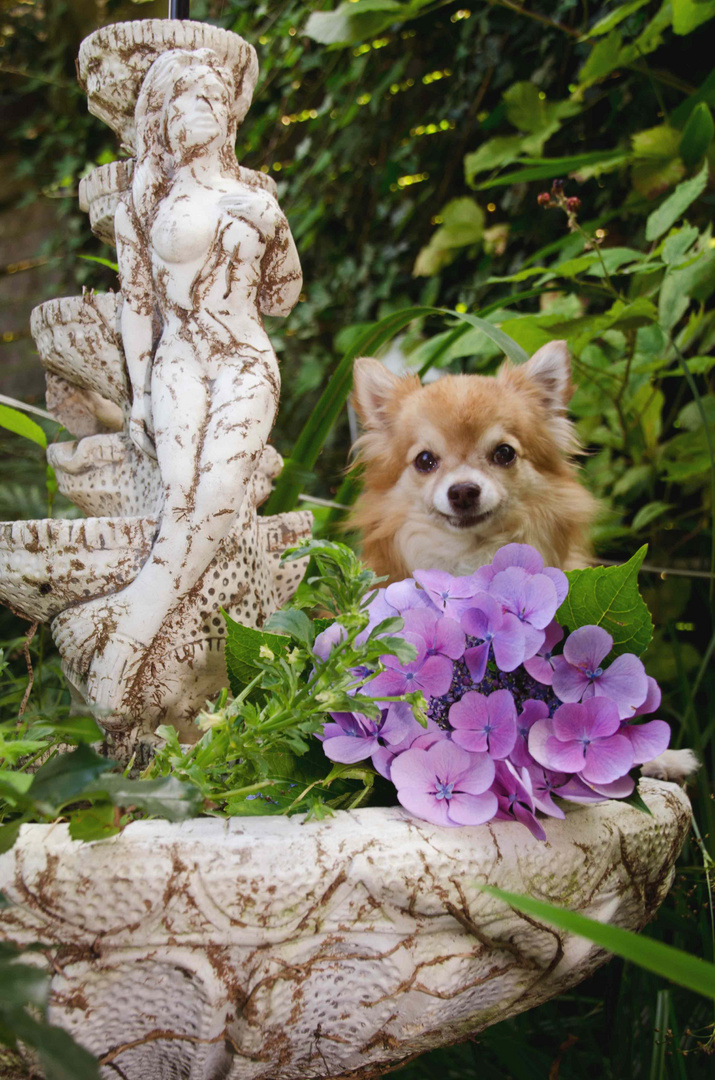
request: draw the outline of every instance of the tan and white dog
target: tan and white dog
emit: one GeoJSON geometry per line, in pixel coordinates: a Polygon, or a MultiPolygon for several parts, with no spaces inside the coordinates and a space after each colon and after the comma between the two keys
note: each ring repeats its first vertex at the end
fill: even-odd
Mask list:
{"type": "Polygon", "coordinates": [[[364,468],[364,489],[349,523],[362,531],[364,560],[378,573],[397,581],[418,568],[438,568],[462,576],[489,562],[498,548],[510,542],[529,543],[541,552],[546,564],[566,569],[586,565],[589,559],[588,531],[596,510],[595,500],[579,482],[577,468],[570,459],[579,446],[566,410],[572,391],[569,354],[565,341],[554,341],[540,349],[521,367],[506,362],[494,377],[475,375],[448,376],[423,387],[416,376],[396,377],[378,360],[363,357],[355,362],[353,403],[366,431],[355,444],[356,462],[364,468]]]}

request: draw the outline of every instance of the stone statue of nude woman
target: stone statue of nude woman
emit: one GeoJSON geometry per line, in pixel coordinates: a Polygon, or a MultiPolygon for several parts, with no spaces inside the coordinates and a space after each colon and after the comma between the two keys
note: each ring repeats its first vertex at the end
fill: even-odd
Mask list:
{"type": "Polygon", "coordinates": [[[190,594],[237,518],[274,421],[281,382],[276,357],[263,326],[262,314],[288,315],[297,301],[302,285],[301,267],[288,224],[264,176],[239,167],[235,154],[236,129],[248,110],[257,74],[255,51],[248,45],[242,73],[227,68],[211,49],[167,51],[154,62],[145,78],[136,105],[137,161],[131,187],[116,210],[115,229],[123,300],[121,330],[133,397],[128,433],[139,451],[157,458],[164,498],[158,531],[150,555],[130,584],[113,594],[71,607],[54,619],[53,634],[61,652],[69,651],[87,678],[87,696],[101,711],[121,713],[123,696],[167,617],[190,594]]]}

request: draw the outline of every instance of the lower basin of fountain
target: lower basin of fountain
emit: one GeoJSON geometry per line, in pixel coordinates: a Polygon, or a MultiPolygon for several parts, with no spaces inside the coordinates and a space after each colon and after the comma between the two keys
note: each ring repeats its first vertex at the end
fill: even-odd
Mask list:
{"type": "Polygon", "coordinates": [[[112,839],[90,843],[71,841],[66,825],[25,825],[14,848],[0,857],[0,890],[14,905],[0,911],[1,936],[20,943],[54,943],[51,1017],[103,1061],[102,1076],[141,1080],[238,1080],[376,1076],[419,1052],[456,1041],[546,1001],[586,978],[609,957],[590,943],[518,914],[478,889],[484,883],[547,900],[622,927],[639,930],[654,914],[667,892],[691,818],[689,800],[677,785],[642,779],[639,789],[653,816],[616,801],[570,809],[564,821],[548,819],[544,844],[510,821],[474,828],[445,829],[412,818],[398,807],[339,812],[323,822],[277,817],[136,822],[112,839]]]}

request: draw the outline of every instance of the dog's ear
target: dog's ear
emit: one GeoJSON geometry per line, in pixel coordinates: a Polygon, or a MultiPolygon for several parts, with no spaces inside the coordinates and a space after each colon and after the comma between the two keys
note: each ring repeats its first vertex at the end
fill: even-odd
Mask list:
{"type": "Polygon", "coordinates": [[[547,411],[554,414],[561,414],[566,408],[573,393],[571,378],[571,365],[567,342],[563,340],[557,340],[548,343],[540,348],[519,370],[525,376],[538,388],[543,404],[547,411]]]}
{"type": "Polygon", "coordinates": [[[357,358],[354,364],[354,388],[352,398],[352,404],[366,428],[382,428],[389,423],[401,391],[406,388],[406,383],[412,383],[413,379],[404,379],[394,374],[379,360],[367,357],[357,358]]]}
{"type": "Polygon", "coordinates": [[[568,403],[573,393],[570,358],[566,341],[557,340],[544,345],[526,362],[520,365],[514,365],[507,361],[498,371],[498,379],[506,385],[537,398],[546,415],[548,428],[559,447],[567,453],[577,452],[578,446],[573,425],[566,415],[568,403]]]}

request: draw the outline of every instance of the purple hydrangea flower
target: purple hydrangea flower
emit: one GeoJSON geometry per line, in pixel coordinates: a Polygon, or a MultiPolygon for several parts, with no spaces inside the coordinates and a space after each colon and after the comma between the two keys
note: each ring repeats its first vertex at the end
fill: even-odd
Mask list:
{"type": "Polygon", "coordinates": [[[530,759],[530,764],[524,767],[530,778],[532,794],[535,807],[547,815],[562,819],[565,817],[564,811],[553,801],[553,796],[561,796],[563,790],[572,778],[568,774],[555,772],[543,768],[530,759]]]}
{"type": "Polygon", "coordinates": [[[564,630],[556,621],[552,621],[546,628],[544,642],[535,656],[525,659],[524,668],[532,678],[545,685],[552,686],[554,666],[552,652],[555,647],[564,637],[564,630]]]}
{"type": "Polygon", "coordinates": [[[316,636],[313,647],[314,654],[322,660],[326,661],[334,646],[346,639],[347,633],[344,627],[338,622],[334,622],[316,636]]]}
{"type": "Polygon", "coordinates": [[[371,759],[374,767],[380,775],[389,780],[392,762],[396,756],[408,749],[425,730],[414,717],[412,709],[407,702],[395,702],[390,704],[382,726],[377,735],[377,746],[371,750],[371,759]]]}
{"type": "Polygon", "coordinates": [[[557,696],[564,702],[578,702],[597,696],[605,696],[617,703],[621,719],[632,716],[636,708],[645,701],[648,688],[646,673],[642,663],[634,654],[623,654],[616,658],[607,669],[600,665],[613,647],[613,638],[600,626],[583,626],[573,631],[566,640],[562,656],[553,658],[553,674],[552,687],[557,696]]]}
{"type": "Polygon", "coordinates": [[[410,748],[394,759],[391,769],[391,780],[396,785],[398,799],[402,806],[417,817],[438,825],[454,826],[482,824],[494,817],[498,807],[497,798],[489,789],[494,779],[494,764],[487,754],[470,754],[445,738],[427,749],[410,748]]]}
{"type": "Polygon", "coordinates": [[[397,696],[405,693],[420,690],[428,697],[439,696],[447,692],[452,681],[452,662],[444,655],[429,655],[423,639],[417,635],[402,633],[403,638],[414,645],[417,651],[417,656],[415,660],[402,665],[396,657],[386,654],[380,658],[386,670],[378,675],[368,684],[370,695],[376,698],[397,696]]]}
{"type": "Polygon", "coordinates": [[[499,808],[496,817],[503,820],[515,819],[525,826],[537,840],[546,840],[545,831],[535,815],[535,806],[529,773],[526,769],[521,770],[521,774],[507,761],[498,761],[496,765],[496,775],[493,790],[497,797],[499,808]]]}
{"type": "Polygon", "coordinates": [[[478,569],[473,576],[476,584],[480,589],[487,589],[496,574],[512,567],[518,567],[530,576],[542,574],[550,578],[556,590],[558,605],[562,603],[568,592],[568,580],[562,571],[553,567],[544,567],[543,558],[536,549],[526,544],[513,543],[504,546],[497,551],[491,564],[478,569]]]}
{"type": "Polygon", "coordinates": [[[647,692],[645,700],[635,711],[630,720],[622,718],[620,733],[630,740],[633,749],[635,766],[652,760],[664,752],[670,743],[671,729],[666,722],[656,719],[640,724],[632,723],[636,716],[652,713],[660,707],[661,693],[655,679],[647,675],[647,692]]]}
{"type": "Polygon", "coordinates": [[[496,599],[483,592],[475,597],[461,619],[461,627],[469,635],[482,643],[464,652],[464,658],[471,676],[475,683],[481,682],[485,673],[490,650],[493,649],[495,661],[500,670],[509,672],[515,670],[524,659],[525,637],[521,622],[515,615],[504,611],[496,599]]]}
{"type": "Polygon", "coordinates": [[[561,705],[555,712],[552,719],[539,720],[532,726],[529,736],[529,751],[537,762],[550,770],[577,774],[588,784],[607,784],[617,780],[627,773],[633,765],[633,751],[629,740],[620,733],[620,719],[616,703],[605,697],[592,697],[580,704],[572,703],[561,705]]]}
{"type": "Polygon", "coordinates": [[[436,611],[423,608],[413,608],[404,613],[404,631],[420,637],[424,642],[428,655],[442,655],[454,660],[459,658],[464,654],[465,644],[465,635],[459,624],[453,619],[446,616],[440,617],[436,611]]]}
{"type": "Polygon", "coordinates": [[[452,740],[459,746],[471,752],[487,752],[492,758],[503,759],[510,755],[516,740],[516,711],[512,695],[506,690],[499,690],[487,696],[471,690],[449,709],[449,721],[453,729],[452,740]]]}
{"type": "Polygon", "coordinates": [[[543,574],[531,575],[519,567],[512,567],[496,574],[489,587],[489,591],[502,605],[505,611],[513,614],[521,621],[525,636],[525,658],[533,657],[541,647],[545,639],[544,629],[553,619],[559,605],[555,586],[549,577],[543,574]]]}
{"type": "Polygon", "coordinates": [[[415,720],[408,703],[395,703],[390,709],[384,710],[379,722],[359,713],[331,713],[334,722],[324,724],[322,738],[325,755],[332,760],[341,763],[355,763],[375,755],[379,751],[392,748],[392,753],[409,738],[424,730],[415,720]]]}
{"type": "Polygon", "coordinates": [[[547,718],[549,714],[549,708],[545,702],[534,699],[528,699],[523,702],[522,712],[518,716],[516,721],[517,737],[509,756],[513,765],[521,768],[533,765],[533,760],[528,749],[528,742],[529,732],[535,721],[547,718]]]}
{"type": "Polygon", "coordinates": [[[445,571],[437,570],[415,570],[413,576],[422,587],[438,610],[449,616],[458,620],[463,612],[469,606],[468,602],[474,595],[476,590],[472,577],[454,577],[445,571]]]}
{"type": "Polygon", "coordinates": [[[412,609],[427,608],[434,611],[434,606],[428,594],[417,586],[415,580],[410,578],[390,584],[384,591],[386,601],[400,614],[412,609]]]}

